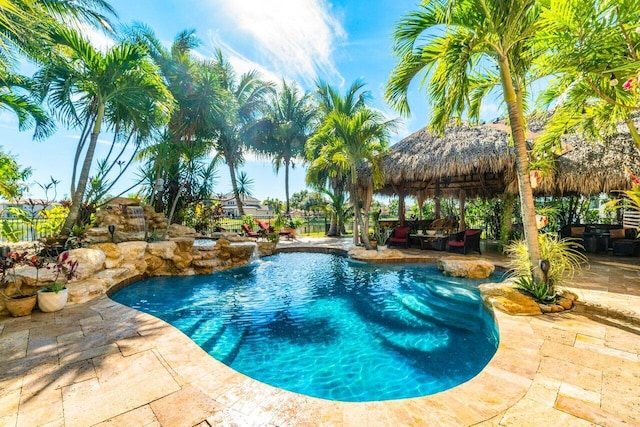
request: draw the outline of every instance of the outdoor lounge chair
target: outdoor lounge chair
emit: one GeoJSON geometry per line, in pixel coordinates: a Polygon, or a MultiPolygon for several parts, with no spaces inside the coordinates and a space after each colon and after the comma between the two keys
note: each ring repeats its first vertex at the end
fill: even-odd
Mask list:
{"type": "Polygon", "coordinates": [[[386,243],[388,246],[395,245],[402,245],[407,249],[409,245],[409,235],[411,228],[407,226],[403,226],[401,227],[395,227],[392,232],[386,243]]]}
{"type": "Polygon", "coordinates": [[[465,254],[472,251],[476,251],[481,255],[480,246],[480,238],[482,230],[478,229],[468,229],[451,235],[447,244],[449,252],[459,252],[465,254]]]}
{"type": "Polygon", "coordinates": [[[242,228],[246,236],[249,237],[255,238],[257,239],[263,237],[263,234],[261,233],[252,231],[247,224],[242,224],[242,228]]]}
{"type": "Polygon", "coordinates": [[[265,235],[269,233],[274,231],[273,230],[269,224],[259,220],[255,219],[254,221],[258,224],[259,227],[265,235]]]}

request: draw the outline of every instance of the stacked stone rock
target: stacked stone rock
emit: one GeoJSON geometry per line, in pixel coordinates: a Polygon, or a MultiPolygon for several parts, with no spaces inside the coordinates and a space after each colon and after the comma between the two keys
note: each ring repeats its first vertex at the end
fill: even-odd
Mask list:
{"type": "Polygon", "coordinates": [[[152,207],[148,206],[143,206],[145,220],[147,221],[147,225],[149,232],[153,232],[162,234],[167,227],[167,219],[163,212],[156,212],[152,207]]]}

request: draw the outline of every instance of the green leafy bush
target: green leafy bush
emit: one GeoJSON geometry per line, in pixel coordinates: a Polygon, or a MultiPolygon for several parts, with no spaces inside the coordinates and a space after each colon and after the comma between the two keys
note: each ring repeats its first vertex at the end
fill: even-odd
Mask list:
{"type": "Polygon", "coordinates": [[[532,270],[526,243],[522,240],[516,241],[507,246],[505,250],[510,259],[511,275],[517,278],[516,284],[539,301],[548,302],[555,300],[558,288],[567,279],[571,277],[580,269],[582,264],[586,264],[588,261],[585,255],[581,252],[582,246],[575,239],[569,238],[560,239],[555,234],[545,233],[539,235],[541,250],[541,258],[549,261],[550,266],[546,283],[533,283],[532,270]]]}

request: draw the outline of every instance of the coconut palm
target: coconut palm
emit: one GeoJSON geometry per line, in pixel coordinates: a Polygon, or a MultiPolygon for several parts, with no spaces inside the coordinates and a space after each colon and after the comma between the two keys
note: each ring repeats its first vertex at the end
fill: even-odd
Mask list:
{"type": "Polygon", "coordinates": [[[264,117],[256,122],[249,131],[250,145],[260,153],[272,158],[275,172],[279,172],[281,165],[285,170],[285,195],[286,215],[290,214],[289,181],[289,170],[293,165],[293,160],[304,155],[304,147],[309,137],[315,113],[311,100],[311,95],[306,92],[302,93],[294,84],[288,84],[283,80],[280,89],[273,93],[265,107],[264,117]]]}
{"type": "Polygon", "coordinates": [[[507,109],[516,158],[516,167],[525,237],[536,282],[544,282],[544,275],[539,267],[540,248],[536,226],[534,200],[530,181],[529,160],[525,135],[525,102],[529,81],[528,72],[536,52],[532,48],[532,40],[539,27],[539,4],[534,0],[516,0],[493,2],[482,0],[442,0],[422,3],[418,10],[410,13],[401,19],[394,31],[394,50],[399,62],[393,70],[386,87],[386,98],[402,114],[410,114],[407,94],[410,83],[420,74],[424,73],[433,106],[431,126],[441,133],[452,116],[460,120],[464,113],[477,120],[482,98],[499,82],[507,109]]]}
{"type": "Polygon", "coordinates": [[[123,112],[132,117],[148,115],[149,99],[155,100],[154,107],[163,112],[168,118],[173,100],[156,68],[148,58],[147,51],[142,45],[123,42],[116,45],[104,53],[97,50],[84,38],[75,31],[61,28],[53,37],[57,49],[64,55],[64,59],[56,59],[46,64],[37,73],[41,95],[46,95],[50,106],[60,121],[69,126],[81,128],[81,135],[77,146],[71,190],[72,205],[61,232],[67,236],[75,224],[83,202],[98,138],[104,127],[115,126],[117,120],[121,120],[123,112]],[[79,159],[83,151],[86,153],[76,182],[76,170],[80,163],[79,159]]]}
{"type": "Polygon", "coordinates": [[[394,128],[395,124],[394,120],[385,120],[382,114],[368,107],[365,102],[370,95],[362,90],[364,83],[356,80],[342,97],[336,89],[322,82],[318,83],[318,91],[325,112],[317,129],[311,139],[313,145],[322,144],[326,146],[328,153],[333,153],[332,159],[343,171],[347,171],[350,178],[350,191],[354,209],[354,243],[358,243],[358,226],[361,226],[361,237],[365,248],[372,249],[368,237],[368,208],[372,195],[365,196],[363,201],[358,193],[357,185],[358,175],[357,168],[359,164],[366,163],[370,165],[375,186],[381,182],[381,171],[379,161],[380,156],[386,151],[390,131],[394,128]],[[364,220],[361,211],[364,206],[364,220]]]}
{"type": "Polygon", "coordinates": [[[245,214],[236,176],[236,172],[244,161],[244,152],[246,144],[243,137],[258,118],[259,113],[263,110],[266,97],[273,89],[273,85],[260,79],[257,71],[253,70],[243,74],[236,81],[236,75],[232,66],[223,55],[221,51],[217,50],[211,66],[218,78],[221,90],[219,101],[219,108],[212,121],[211,132],[215,135],[213,139],[213,147],[224,160],[229,170],[234,195],[240,216],[245,214]]]}

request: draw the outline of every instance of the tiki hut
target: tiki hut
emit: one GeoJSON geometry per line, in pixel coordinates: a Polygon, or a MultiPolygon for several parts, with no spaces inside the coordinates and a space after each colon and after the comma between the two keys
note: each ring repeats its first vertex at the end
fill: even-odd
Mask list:
{"type": "MultiPolygon", "coordinates": [[[[442,135],[437,135],[424,128],[396,143],[382,159],[384,183],[375,193],[400,196],[400,219],[404,218],[404,197],[408,195],[415,196],[421,206],[425,199],[432,198],[436,199],[436,217],[439,217],[438,198],[445,196],[459,198],[463,213],[465,197],[493,197],[506,193],[517,194],[517,183],[514,148],[509,145],[510,132],[504,121],[476,126],[463,125],[448,127],[442,135]]],[[[538,195],[596,194],[630,188],[630,181],[624,170],[625,166],[637,171],[640,166],[640,152],[634,143],[625,125],[620,127],[618,133],[610,137],[603,143],[594,143],[574,135],[563,138],[563,153],[556,158],[556,172],[542,180],[535,190],[538,195]]],[[[528,139],[533,140],[543,130],[544,124],[541,120],[530,120],[528,139]]],[[[365,188],[371,185],[370,172],[365,168],[360,172],[361,180],[360,185],[365,188]]],[[[464,216],[459,226],[464,228],[464,216]]]]}

